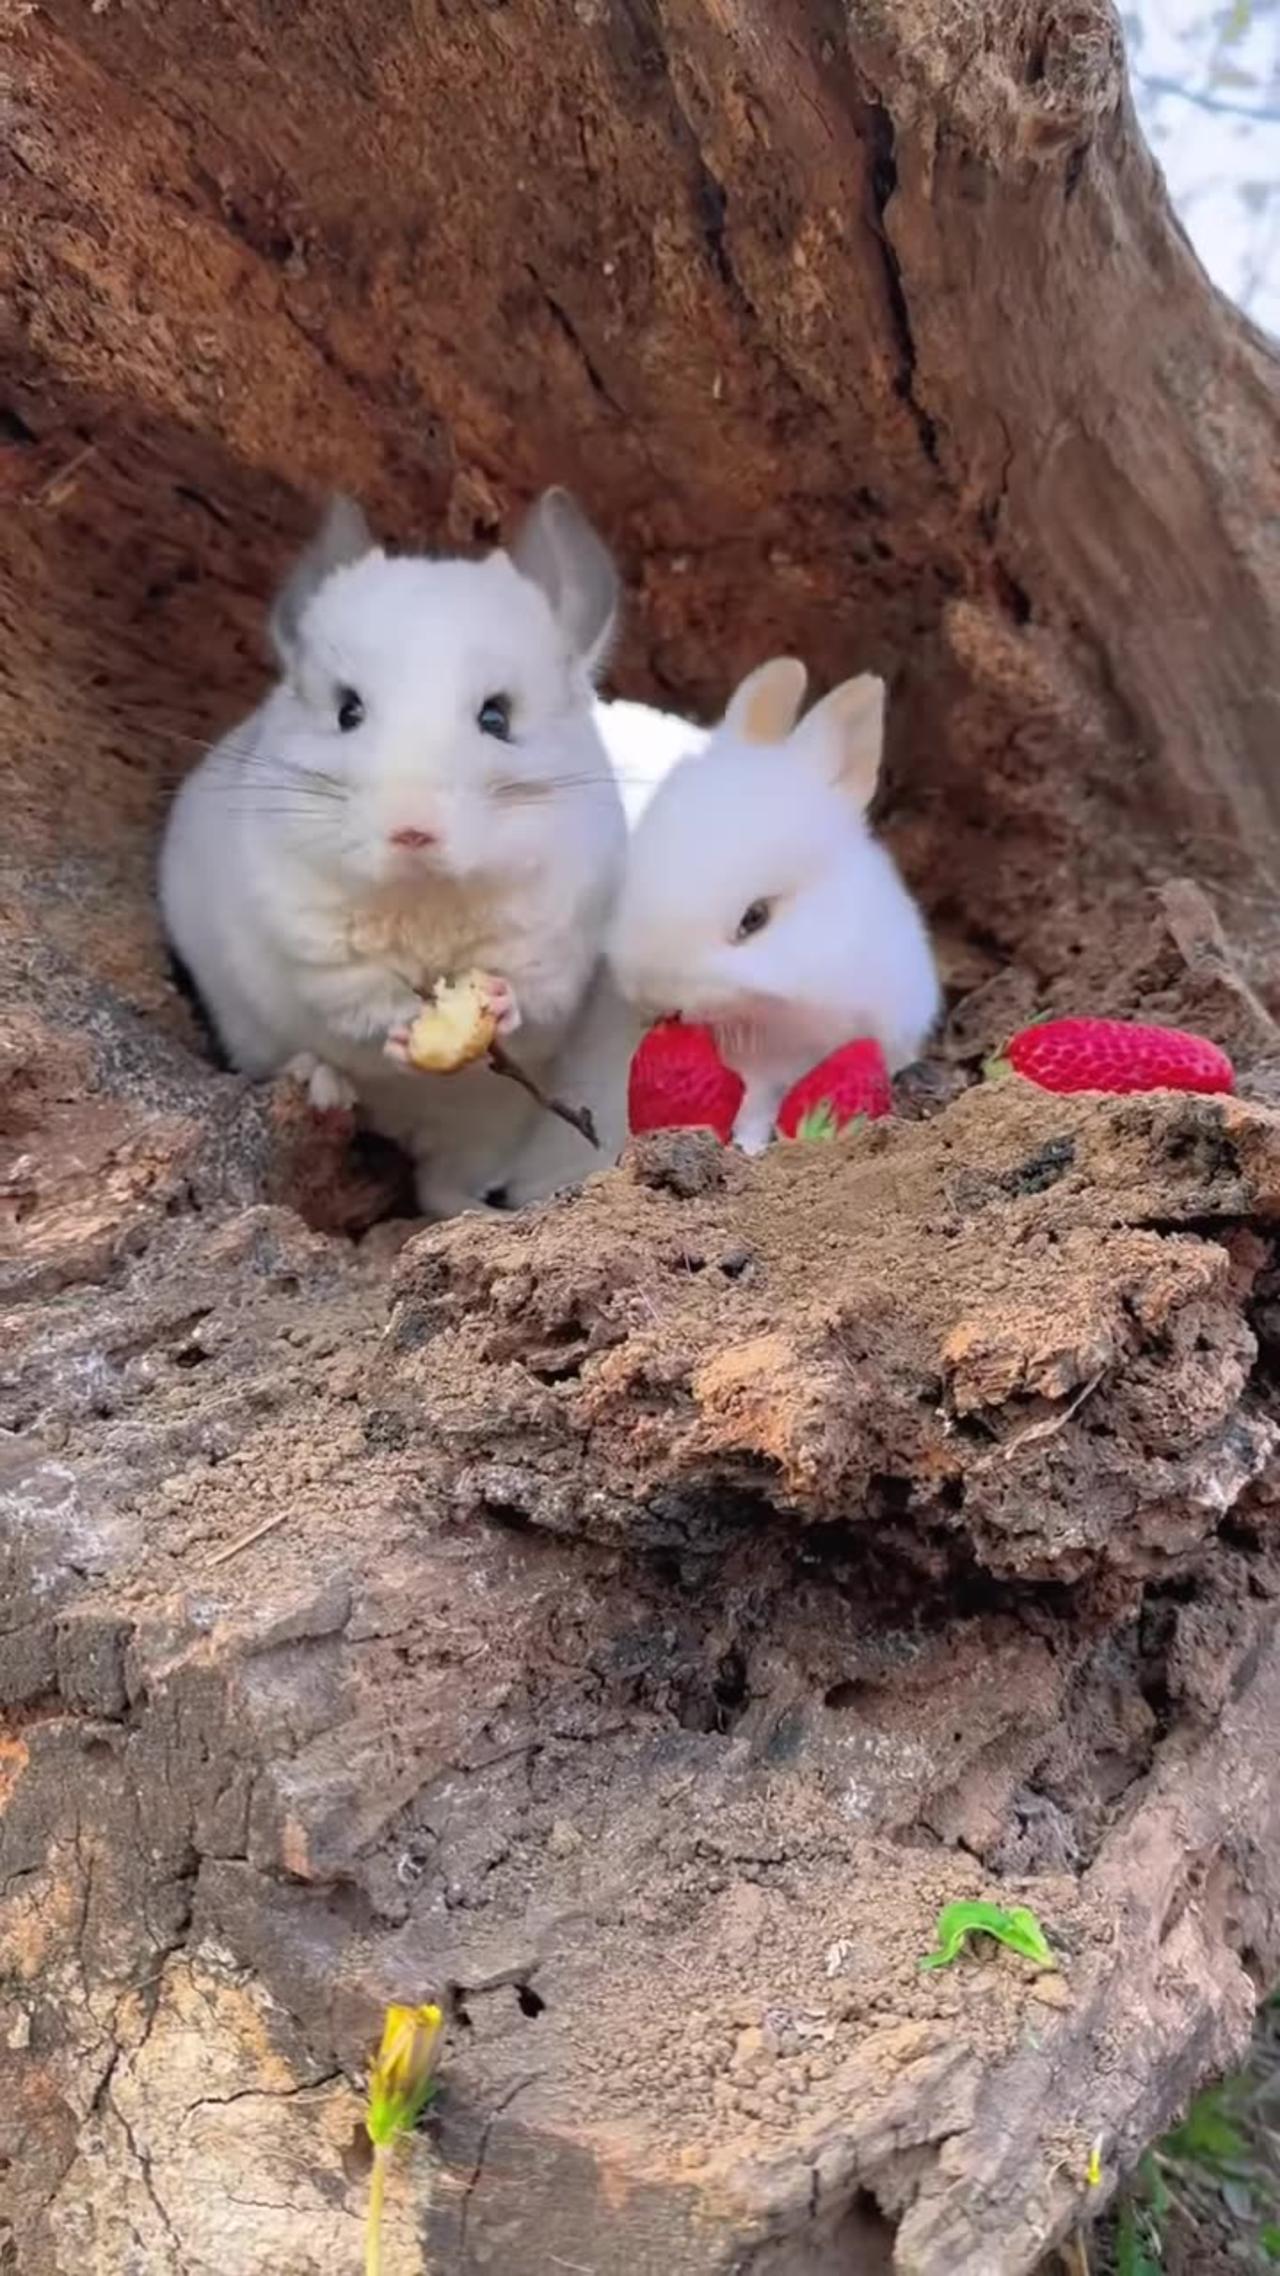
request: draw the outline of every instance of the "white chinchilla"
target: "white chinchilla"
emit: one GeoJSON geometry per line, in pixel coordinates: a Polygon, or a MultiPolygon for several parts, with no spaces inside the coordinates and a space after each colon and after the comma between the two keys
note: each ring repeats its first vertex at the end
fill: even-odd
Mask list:
{"type": "Polygon", "coordinates": [[[629,1002],[653,1017],[676,1012],[712,1026],[723,1056],[743,1076],[747,1089],[733,1135],[748,1152],[764,1148],[785,1090],[828,1053],[856,1036],[876,1038],[893,1072],[916,1058],[939,1011],[940,991],[925,926],[888,853],[872,838],[865,818],[882,760],[884,687],[868,674],[836,688],[796,724],[807,680],[803,665],[778,658],[744,680],[704,751],[678,763],[657,791],[635,830],[607,951],[618,985],[629,1002]]]}
{"type": "Polygon", "coordinates": [[[625,848],[624,808],[596,725],[592,682],[612,628],[619,588],[610,556],[570,497],[552,489],[533,508],[512,550],[477,560],[390,557],[376,546],[358,509],[339,499],[281,593],[271,624],[285,677],[248,721],[214,748],[181,789],[169,821],[159,872],[164,921],[234,1064],[256,1077],[292,1070],[320,1107],[358,1100],[365,1119],[414,1153],[423,1208],[448,1216],[502,1183],[534,1109],[518,1087],[481,1066],[438,1077],[405,1070],[404,1034],[436,980],[474,967],[492,975],[501,1033],[521,1032],[520,1061],[544,1076],[591,980],[625,848]]]}

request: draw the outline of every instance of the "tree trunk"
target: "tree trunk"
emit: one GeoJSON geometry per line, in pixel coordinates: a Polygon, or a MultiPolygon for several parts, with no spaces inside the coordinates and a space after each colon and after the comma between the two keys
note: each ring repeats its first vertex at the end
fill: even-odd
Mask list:
{"type": "Polygon", "coordinates": [[[0,2261],[29,2275],[300,2276],[358,2265],[366,2173],[356,2081],[387,1999],[443,1996],[451,2014],[438,2119],[392,2177],[387,2269],[1021,2275],[1098,2204],[1207,2068],[1229,2061],[1280,1958],[1276,1484],[1280,1167],[1274,906],[1280,515],[1276,360],[1198,272],[1134,126],[1110,7],[938,0],[416,0],[48,1],[6,19],[0,692],[5,737],[0,1120],[12,1213],[3,1272],[0,1700],[0,2261]],[[395,1168],[310,1129],[293,1099],[215,1074],[166,971],[149,885],[158,818],[199,742],[255,696],[265,595],[327,485],[356,490],[393,538],[471,545],[548,479],[574,484],[620,552],[632,594],[618,685],[709,710],[749,665],[787,648],[828,678],[874,663],[894,680],[886,826],[933,916],[951,988],[948,1032],[891,1129],[747,1168],[692,1143],[652,1145],[579,1199],[512,1222],[419,1234],[393,1268],[395,1168]],[[1062,1102],[976,1081],[987,1050],[1044,1005],[1140,1012],[1210,1028],[1237,1054],[1241,1101],[1062,1102]],[[1061,1959],[1052,1977],[997,1951],[921,1973],[939,1906],[962,1895],[1033,1904],[1061,1959]]]}

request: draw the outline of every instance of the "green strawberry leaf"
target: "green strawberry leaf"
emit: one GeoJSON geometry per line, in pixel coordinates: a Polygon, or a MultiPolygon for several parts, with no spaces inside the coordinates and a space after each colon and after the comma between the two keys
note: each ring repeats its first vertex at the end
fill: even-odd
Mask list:
{"type": "Polygon", "coordinates": [[[822,1099],[799,1118],[796,1129],[796,1139],[803,1141],[826,1141],[838,1135],[840,1126],[830,1099],[822,1099]]]}
{"type": "MultiPolygon", "coordinates": [[[[989,1080],[999,1080],[1014,1071],[1008,1058],[1009,1043],[1007,1043],[985,1061],[982,1068],[983,1078],[989,1080]]],[[[1010,1043],[1031,1029],[1062,1017],[1058,1011],[1045,1009],[1026,1020],[1010,1039],[1010,1043]]]]}
{"type": "Polygon", "coordinates": [[[798,1121],[795,1132],[796,1141],[827,1141],[866,1121],[866,1114],[858,1113],[841,1122],[831,1099],[823,1099],[808,1110],[798,1121]]]}
{"type": "Polygon", "coordinates": [[[986,1901],[960,1901],[942,1908],[936,1924],[937,1949],[921,1959],[921,1967],[936,1968],[952,1965],[971,1934],[981,1932],[1046,1969],[1056,1969],[1057,1962],[1034,1913],[1027,1907],[1006,1908],[986,1901]]]}

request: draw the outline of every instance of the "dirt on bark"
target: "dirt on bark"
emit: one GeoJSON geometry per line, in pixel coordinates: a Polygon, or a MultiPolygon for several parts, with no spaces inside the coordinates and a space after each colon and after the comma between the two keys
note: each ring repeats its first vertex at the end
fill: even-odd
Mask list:
{"type": "MultiPolygon", "coordinates": [[[[1280,1132],[1261,1050],[1236,1099],[1061,1100],[979,1076],[988,1015],[981,990],[958,1003],[944,1050],[908,1082],[896,1121],[751,1166],[697,1137],[646,1140],[581,1194],[503,1224],[367,1224],[370,1174],[331,1127],[185,1059],[182,1100],[156,1069],[140,1104],[131,1029],[74,1038],[27,1018],[7,1030],[6,1124],[14,1215],[5,1270],[4,1931],[13,2221],[25,2267],[249,2268],[265,2248],[298,2275],[355,2254],[364,2185],[355,2082],[386,1998],[436,1992],[451,2015],[435,2141],[405,2168],[389,2265],[479,2268],[510,2257],[640,2269],[894,2267],[931,2272],[1029,2268],[1086,2201],[1091,2147],[1122,2167],[1201,2067],[1237,2046],[1270,1936],[1273,1817],[1263,1774],[1280,1695],[1273,1504],[1280,1132]],[[998,1951],[922,1972],[942,1904],[989,1894],[1035,1907],[1062,1965],[1051,1975],[998,1951]],[[332,1232],[269,1200],[292,1189],[332,1232]]],[[[1229,968],[1187,962],[1186,888],[1147,927],[1164,1009],[1265,1042],[1267,1020],[1229,968]]]]}

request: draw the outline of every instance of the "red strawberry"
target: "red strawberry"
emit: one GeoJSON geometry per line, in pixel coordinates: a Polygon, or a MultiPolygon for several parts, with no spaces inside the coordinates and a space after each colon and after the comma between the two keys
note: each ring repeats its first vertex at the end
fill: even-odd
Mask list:
{"type": "Polygon", "coordinates": [[[1126,1093],[1163,1089],[1207,1093],[1232,1092],[1235,1084],[1233,1065],[1219,1046],[1192,1033],[1164,1027],[1097,1018],[1060,1018],[1033,1024],[1016,1035],[1006,1047],[1004,1059],[1019,1074],[1046,1090],[1061,1094],[1087,1091],[1126,1093]]]}
{"type": "Polygon", "coordinates": [[[710,1029],[674,1018],[658,1022],[643,1038],[631,1061],[628,1088],[628,1121],[632,1134],[671,1128],[710,1128],[726,1145],[730,1140],[745,1088],[742,1077],[722,1064],[710,1029]]]}
{"type": "Polygon", "coordinates": [[[791,1087],[780,1106],[775,1124],[780,1135],[789,1139],[824,1139],[833,1137],[860,1117],[879,1118],[892,1112],[892,1096],[888,1072],[881,1047],[874,1040],[862,1039],[847,1043],[829,1055],[791,1087]]]}

